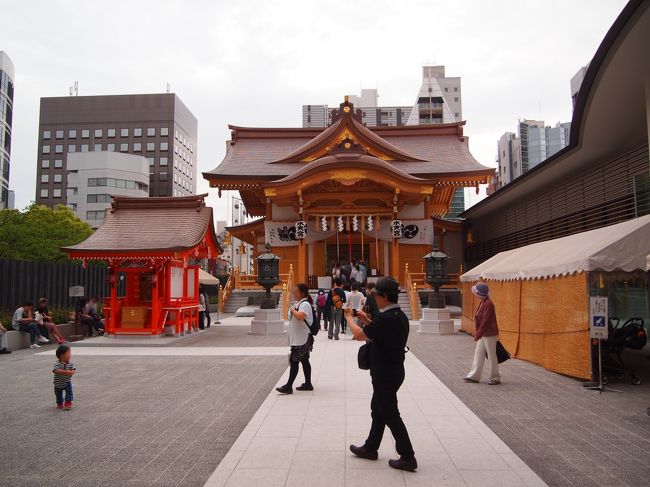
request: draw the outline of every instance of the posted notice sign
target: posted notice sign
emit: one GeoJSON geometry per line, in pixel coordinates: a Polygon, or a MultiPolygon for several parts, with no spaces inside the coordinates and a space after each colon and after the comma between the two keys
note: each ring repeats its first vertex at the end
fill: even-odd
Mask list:
{"type": "Polygon", "coordinates": [[[598,339],[608,339],[608,297],[590,297],[590,337],[598,339]]]}

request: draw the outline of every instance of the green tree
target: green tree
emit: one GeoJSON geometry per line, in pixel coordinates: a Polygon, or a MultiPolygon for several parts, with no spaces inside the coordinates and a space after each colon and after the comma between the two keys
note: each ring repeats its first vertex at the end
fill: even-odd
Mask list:
{"type": "Polygon", "coordinates": [[[49,262],[64,261],[68,258],[59,248],[73,245],[86,239],[92,232],[92,228],[85,222],[81,220],[67,207],[63,205],[57,205],[54,209],[33,203],[23,211],[12,209],[0,209],[0,258],[49,262]]]}

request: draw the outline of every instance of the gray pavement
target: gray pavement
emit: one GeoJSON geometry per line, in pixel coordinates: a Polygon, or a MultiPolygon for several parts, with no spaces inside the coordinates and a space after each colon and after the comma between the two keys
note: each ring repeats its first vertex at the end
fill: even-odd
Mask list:
{"type": "MultiPolygon", "coordinates": [[[[0,359],[0,435],[2,447],[0,458],[0,486],[177,486],[202,486],[215,469],[286,368],[286,356],[98,356],[80,354],[73,360],[79,371],[73,380],[75,391],[75,405],[73,411],[58,411],[54,405],[51,368],[54,361],[51,355],[39,355],[30,350],[24,350],[0,359]]],[[[245,332],[242,328],[242,346],[249,346],[245,332]]],[[[52,351],[51,345],[36,352],[52,351]]],[[[203,333],[208,340],[213,331],[203,333]]]]}
{"type": "Polygon", "coordinates": [[[473,355],[474,342],[468,335],[434,336],[413,334],[409,343],[412,352],[466,405],[550,486],[650,486],[650,417],[646,414],[650,403],[650,377],[643,373],[645,381],[641,386],[633,386],[627,382],[610,381],[610,386],[622,390],[622,393],[602,393],[581,390],[580,382],[568,377],[553,373],[533,364],[518,360],[511,360],[502,365],[503,384],[493,387],[486,384],[466,384],[460,380],[469,369],[473,355]]]}

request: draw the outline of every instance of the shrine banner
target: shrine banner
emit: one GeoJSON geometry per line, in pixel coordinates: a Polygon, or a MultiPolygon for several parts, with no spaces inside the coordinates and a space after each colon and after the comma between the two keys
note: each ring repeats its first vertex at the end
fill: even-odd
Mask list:
{"type": "MultiPolygon", "coordinates": [[[[432,220],[401,220],[401,237],[398,242],[401,244],[427,244],[431,245],[433,242],[433,237],[434,229],[432,220]]],[[[383,241],[392,241],[393,237],[393,230],[389,221],[382,220],[379,230],[377,234],[378,238],[383,241]]],[[[363,234],[373,239],[376,232],[366,230],[363,234]]]]}
{"type": "MultiPolygon", "coordinates": [[[[265,222],[265,242],[269,243],[272,247],[278,247],[297,246],[300,242],[296,230],[296,221],[273,221],[271,222],[265,222]]],[[[324,240],[335,233],[332,231],[324,231],[312,222],[308,222],[304,242],[309,243],[324,240]]]]}

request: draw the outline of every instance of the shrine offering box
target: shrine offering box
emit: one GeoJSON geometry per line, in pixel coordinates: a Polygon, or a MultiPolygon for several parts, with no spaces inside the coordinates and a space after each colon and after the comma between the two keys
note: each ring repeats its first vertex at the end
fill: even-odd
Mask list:
{"type": "Polygon", "coordinates": [[[124,306],[122,309],[122,327],[131,328],[142,327],[143,329],[148,322],[149,309],[147,307],[131,306],[124,306]]]}

